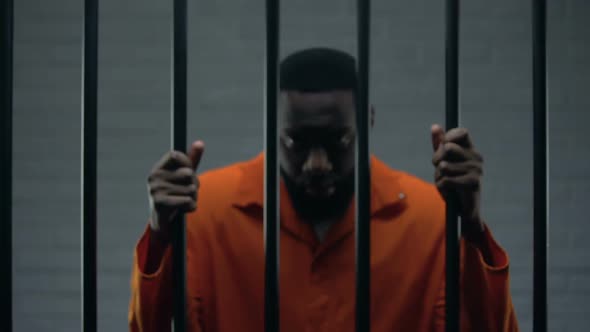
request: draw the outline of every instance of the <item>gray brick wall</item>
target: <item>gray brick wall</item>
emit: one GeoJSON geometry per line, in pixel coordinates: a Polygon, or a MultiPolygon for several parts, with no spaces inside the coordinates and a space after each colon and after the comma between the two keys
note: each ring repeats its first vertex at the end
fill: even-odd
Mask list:
{"type": "MultiPolygon", "coordinates": [[[[81,2],[72,0],[16,0],[14,130],[14,279],[15,331],[80,331],[80,154],[81,2]]],[[[99,239],[99,331],[125,331],[132,250],[145,225],[147,210],[145,177],[154,161],[169,147],[170,53],[171,1],[105,0],[100,2],[99,155],[99,239]]],[[[486,219],[511,258],[512,292],[522,330],[532,331],[532,150],[530,0],[463,1],[461,29],[461,123],[469,128],[486,161],[483,206],[486,219]]],[[[551,331],[586,331],[590,324],[590,250],[590,220],[582,210],[590,195],[590,153],[584,127],[590,120],[590,23],[590,3],[586,0],[556,0],[549,3],[550,205],[549,306],[551,331]]],[[[207,147],[201,171],[250,157],[262,149],[264,37],[264,1],[224,0],[190,2],[189,139],[205,139],[207,147]]],[[[371,96],[377,110],[376,126],[372,134],[372,150],[392,166],[431,180],[429,124],[444,121],[444,2],[374,0],[373,4],[371,96]]],[[[355,1],[328,1],[296,0],[282,3],[282,54],[307,46],[325,45],[355,52],[355,1]]]]}

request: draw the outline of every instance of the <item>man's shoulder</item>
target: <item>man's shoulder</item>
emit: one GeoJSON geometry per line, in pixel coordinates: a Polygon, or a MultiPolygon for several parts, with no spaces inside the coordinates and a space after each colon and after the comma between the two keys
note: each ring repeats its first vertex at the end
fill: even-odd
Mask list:
{"type": "Polygon", "coordinates": [[[403,175],[400,178],[400,182],[403,189],[406,193],[413,206],[418,207],[424,212],[428,212],[442,211],[444,208],[444,201],[435,184],[417,176],[406,172],[399,172],[403,175]]]}
{"type": "Polygon", "coordinates": [[[401,219],[411,227],[416,230],[416,234],[421,234],[423,240],[433,244],[438,243],[437,240],[444,235],[445,208],[446,210],[445,202],[434,183],[430,182],[419,176],[406,171],[390,167],[382,163],[379,167],[380,179],[375,179],[384,183],[388,181],[393,184],[381,184],[381,186],[391,186],[395,188],[395,192],[390,189],[386,189],[390,197],[399,197],[403,207],[403,213],[401,219]]]}
{"type": "Polygon", "coordinates": [[[412,195],[422,197],[422,199],[428,198],[430,200],[438,200],[441,198],[437,188],[433,183],[426,180],[416,175],[404,171],[394,170],[399,174],[400,182],[403,187],[405,191],[412,195]]]}
{"type": "Polygon", "coordinates": [[[195,243],[203,243],[228,222],[233,220],[231,213],[232,209],[238,197],[238,191],[245,178],[247,178],[248,166],[253,161],[249,160],[242,160],[207,169],[198,173],[199,187],[197,194],[197,209],[187,215],[187,236],[192,239],[186,243],[192,241],[195,243]],[[198,238],[198,242],[193,240],[198,238]]]}
{"type": "Polygon", "coordinates": [[[216,183],[235,180],[236,177],[242,172],[244,165],[248,163],[248,161],[238,161],[223,165],[211,168],[204,171],[198,175],[200,181],[208,183],[216,183]]]}
{"type": "Polygon", "coordinates": [[[202,188],[206,188],[207,191],[218,191],[230,187],[234,189],[239,182],[244,173],[253,169],[255,159],[250,159],[246,160],[242,160],[234,162],[221,166],[212,168],[205,171],[198,175],[199,180],[202,188]]]}
{"type": "Polygon", "coordinates": [[[430,213],[440,214],[441,211],[444,211],[444,201],[434,183],[426,180],[419,176],[403,170],[392,167],[375,157],[375,164],[379,170],[377,173],[379,178],[375,180],[387,183],[394,182],[398,188],[399,193],[403,193],[403,196],[409,208],[417,212],[429,214],[430,213]]]}
{"type": "Polygon", "coordinates": [[[375,157],[373,162],[377,172],[375,172],[378,177],[375,181],[389,181],[393,180],[399,183],[400,189],[405,193],[425,198],[438,199],[440,198],[439,192],[434,184],[416,175],[406,171],[392,167],[383,161],[375,157]]]}

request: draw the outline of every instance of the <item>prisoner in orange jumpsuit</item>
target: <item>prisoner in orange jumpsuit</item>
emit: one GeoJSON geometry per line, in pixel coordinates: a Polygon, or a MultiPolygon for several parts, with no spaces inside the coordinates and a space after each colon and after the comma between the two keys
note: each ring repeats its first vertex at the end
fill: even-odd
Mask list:
{"type": "MultiPolygon", "coordinates": [[[[354,165],[355,115],[354,91],[356,74],[354,58],[343,52],[331,49],[315,48],[294,53],[281,62],[279,122],[280,137],[279,154],[281,175],[280,188],[280,326],[282,332],[354,332],[355,308],[354,165]]],[[[370,305],[372,332],[444,332],[445,292],[445,195],[452,190],[460,196],[462,229],[461,248],[461,331],[496,332],[519,331],[509,289],[508,255],[495,240],[480,213],[480,187],[483,162],[467,130],[460,128],[444,132],[440,126],[433,125],[430,134],[434,151],[432,161],[434,168],[434,184],[429,183],[407,173],[393,169],[373,155],[370,159],[371,286],[370,305]]],[[[154,167],[149,178],[152,217],[136,247],[132,278],[128,328],[133,332],[170,331],[172,316],[172,253],[170,241],[170,225],[178,213],[187,213],[187,307],[190,332],[264,332],[264,282],[263,211],[264,155],[195,176],[195,172],[204,150],[204,142],[196,141],[187,153],[169,151],[154,167]]]]}

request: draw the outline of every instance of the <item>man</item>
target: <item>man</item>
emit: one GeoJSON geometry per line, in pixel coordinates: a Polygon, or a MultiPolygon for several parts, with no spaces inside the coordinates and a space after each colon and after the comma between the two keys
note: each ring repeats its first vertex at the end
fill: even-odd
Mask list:
{"type": "MultiPolygon", "coordinates": [[[[336,50],[317,48],[294,53],[281,62],[279,120],[280,135],[279,154],[281,176],[280,189],[280,323],[282,332],[321,331],[353,331],[355,318],[354,199],[355,111],[354,93],[356,74],[354,57],[336,50]]],[[[475,149],[467,130],[455,129],[445,133],[440,126],[434,125],[431,130],[435,186],[406,173],[392,169],[375,157],[371,156],[371,310],[372,332],[444,331],[445,296],[444,292],[445,206],[442,196],[451,191],[459,193],[463,234],[461,242],[461,301],[462,331],[512,332],[518,329],[509,289],[508,256],[493,238],[480,213],[480,188],[483,158],[475,149]]],[[[153,217],[136,247],[129,318],[130,331],[170,331],[172,315],[172,284],[170,227],[175,215],[187,212],[187,293],[190,332],[263,332],[264,285],[263,210],[264,155],[197,176],[195,172],[204,150],[203,141],[193,143],[187,155],[178,151],[169,152],[155,165],[148,179],[153,217]]]]}

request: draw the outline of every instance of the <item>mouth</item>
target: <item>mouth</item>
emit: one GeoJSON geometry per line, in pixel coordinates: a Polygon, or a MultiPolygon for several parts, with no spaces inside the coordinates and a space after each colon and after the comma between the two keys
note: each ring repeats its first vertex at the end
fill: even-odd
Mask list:
{"type": "Polygon", "coordinates": [[[333,195],[336,188],[334,179],[328,177],[326,178],[321,178],[309,179],[304,182],[305,193],[312,197],[317,198],[327,198],[333,195]]]}
{"type": "Polygon", "coordinates": [[[327,198],[333,195],[335,191],[335,187],[332,185],[310,185],[312,186],[307,186],[305,187],[306,193],[312,197],[317,198],[327,198]]]}

